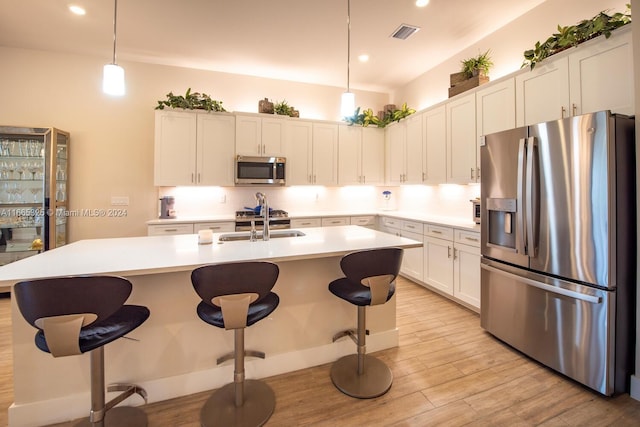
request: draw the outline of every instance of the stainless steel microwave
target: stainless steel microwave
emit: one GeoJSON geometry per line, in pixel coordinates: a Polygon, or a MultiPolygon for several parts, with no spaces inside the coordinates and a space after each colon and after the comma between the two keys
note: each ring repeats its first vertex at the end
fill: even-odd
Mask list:
{"type": "Polygon", "coordinates": [[[235,184],[240,186],[245,185],[285,185],[285,177],[286,159],[283,157],[261,157],[245,156],[237,155],[235,165],[235,184]]]}

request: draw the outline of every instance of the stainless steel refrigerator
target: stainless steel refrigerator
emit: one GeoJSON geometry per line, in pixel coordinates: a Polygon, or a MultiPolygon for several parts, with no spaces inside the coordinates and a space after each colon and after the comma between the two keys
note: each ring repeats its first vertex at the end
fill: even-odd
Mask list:
{"type": "Polygon", "coordinates": [[[606,395],[628,390],[635,345],[635,276],[636,244],[634,119],[604,111],[515,129],[484,136],[480,144],[482,177],[481,184],[481,326],[494,336],[549,367],[606,395]]]}

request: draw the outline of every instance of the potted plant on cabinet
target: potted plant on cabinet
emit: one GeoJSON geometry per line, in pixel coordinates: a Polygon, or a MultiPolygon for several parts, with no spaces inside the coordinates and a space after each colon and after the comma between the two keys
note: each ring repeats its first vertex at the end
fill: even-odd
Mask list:
{"type": "Polygon", "coordinates": [[[475,56],[461,61],[461,71],[450,75],[450,79],[449,98],[472,88],[488,82],[489,80],[488,75],[490,68],[494,65],[489,55],[490,50],[475,56]]]}
{"type": "Polygon", "coordinates": [[[167,99],[158,101],[158,104],[155,109],[161,110],[165,107],[187,109],[200,109],[208,111],[222,112],[226,111],[222,105],[222,101],[214,100],[208,94],[196,92],[191,93],[191,88],[188,88],[184,96],[182,95],[174,95],[171,91],[166,95],[167,99]]]}

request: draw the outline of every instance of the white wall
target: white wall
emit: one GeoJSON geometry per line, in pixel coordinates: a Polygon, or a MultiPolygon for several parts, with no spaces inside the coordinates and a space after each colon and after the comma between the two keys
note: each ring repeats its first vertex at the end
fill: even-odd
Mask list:
{"type": "MultiPolygon", "coordinates": [[[[536,41],[544,41],[557,30],[557,26],[573,25],[584,19],[591,18],[604,9],[612,13],[625,11],[627,0],[547,0],[523,16],[508,24],[472,46],[461,50],[458,54],[425,73],[391,95],[392,102],[399,104],[406,102],[415,109],[421,110],[448,98],[449,75],[460,71],[460,61],[477,55],[489,49],[494,66],[490,72],[490,79],[495,80],[520,69],[524,59],[523,52],[533,47],[536,41]]],[[[428,55],[427,51],[418,54],[428,55]]]]}
{"type": "MultiPolygon", "coordinates": [[[[29,50],[0,48],[1,65],[0,70],[0,125],[55,127],[71,132],[69,197],[71,209],[105,209],[110,207],[111,196],[129,196],[128,216],[124,218],[70,218],[70,241],[89,238],[146,235],[146,221],[157,217],[156,200],[159,192],[153,184],[153,153],[154,107],[170,91],[180,95],[190,86],[193,91],[204,92],[221,101],[227,110],[257,112],[259,100],[266,97],[276,100],[285,99],[299,110],[301,117],[334,120],[339,118],[340,96],[344,88],[288,82],[197,70],[137,63],[121,63],[126,72],[127,96],[120,98],[109,97],[101,93],[102,58],[90,57],[29,50]]],[[[388,94],[356,91],[358,103],[381,107],[388,103],[388,94]]]]}

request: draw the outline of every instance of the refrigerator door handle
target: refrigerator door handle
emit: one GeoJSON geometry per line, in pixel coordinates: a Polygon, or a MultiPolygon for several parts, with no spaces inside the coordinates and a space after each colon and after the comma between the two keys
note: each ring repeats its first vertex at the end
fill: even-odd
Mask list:
{"type": "Polygon", "coordinates": [[[517,253],[525,255],[526,242],[525,229],[525,220],[524,215],[525,203],[524,205],[525,196],[524,192],[525,180],[526,143],[525,138],[521,138],[519,141],[517,178],[517,190],[516,213],[516,249],[517,253]]]}
{"type": "Polygon", "coordinates": [[[486,264],[481,264],[481,268],[496,274],[500,275],[522,282],[526,283],[526,284],[548,292],[557,294],[580,300],[594,304],[599,304],[602,302],[602,298],[598,296],[595,296],[550,285],[533,280],[516,274],[510,273],[486,264]]]}
{"type": "Polygon", "coordinates": [[[527,254],[531,257],[536,257],[537,253],[536,228],[537,219],[534,215],[538,201],[539,203],[537,192],[537,176],[534,176],[534,161],[537,154],[537,141],[535,137],[529,137],[527,140],[526,178],[526,198],[525,207],[526,211],[527,243],[527,254]]]}

